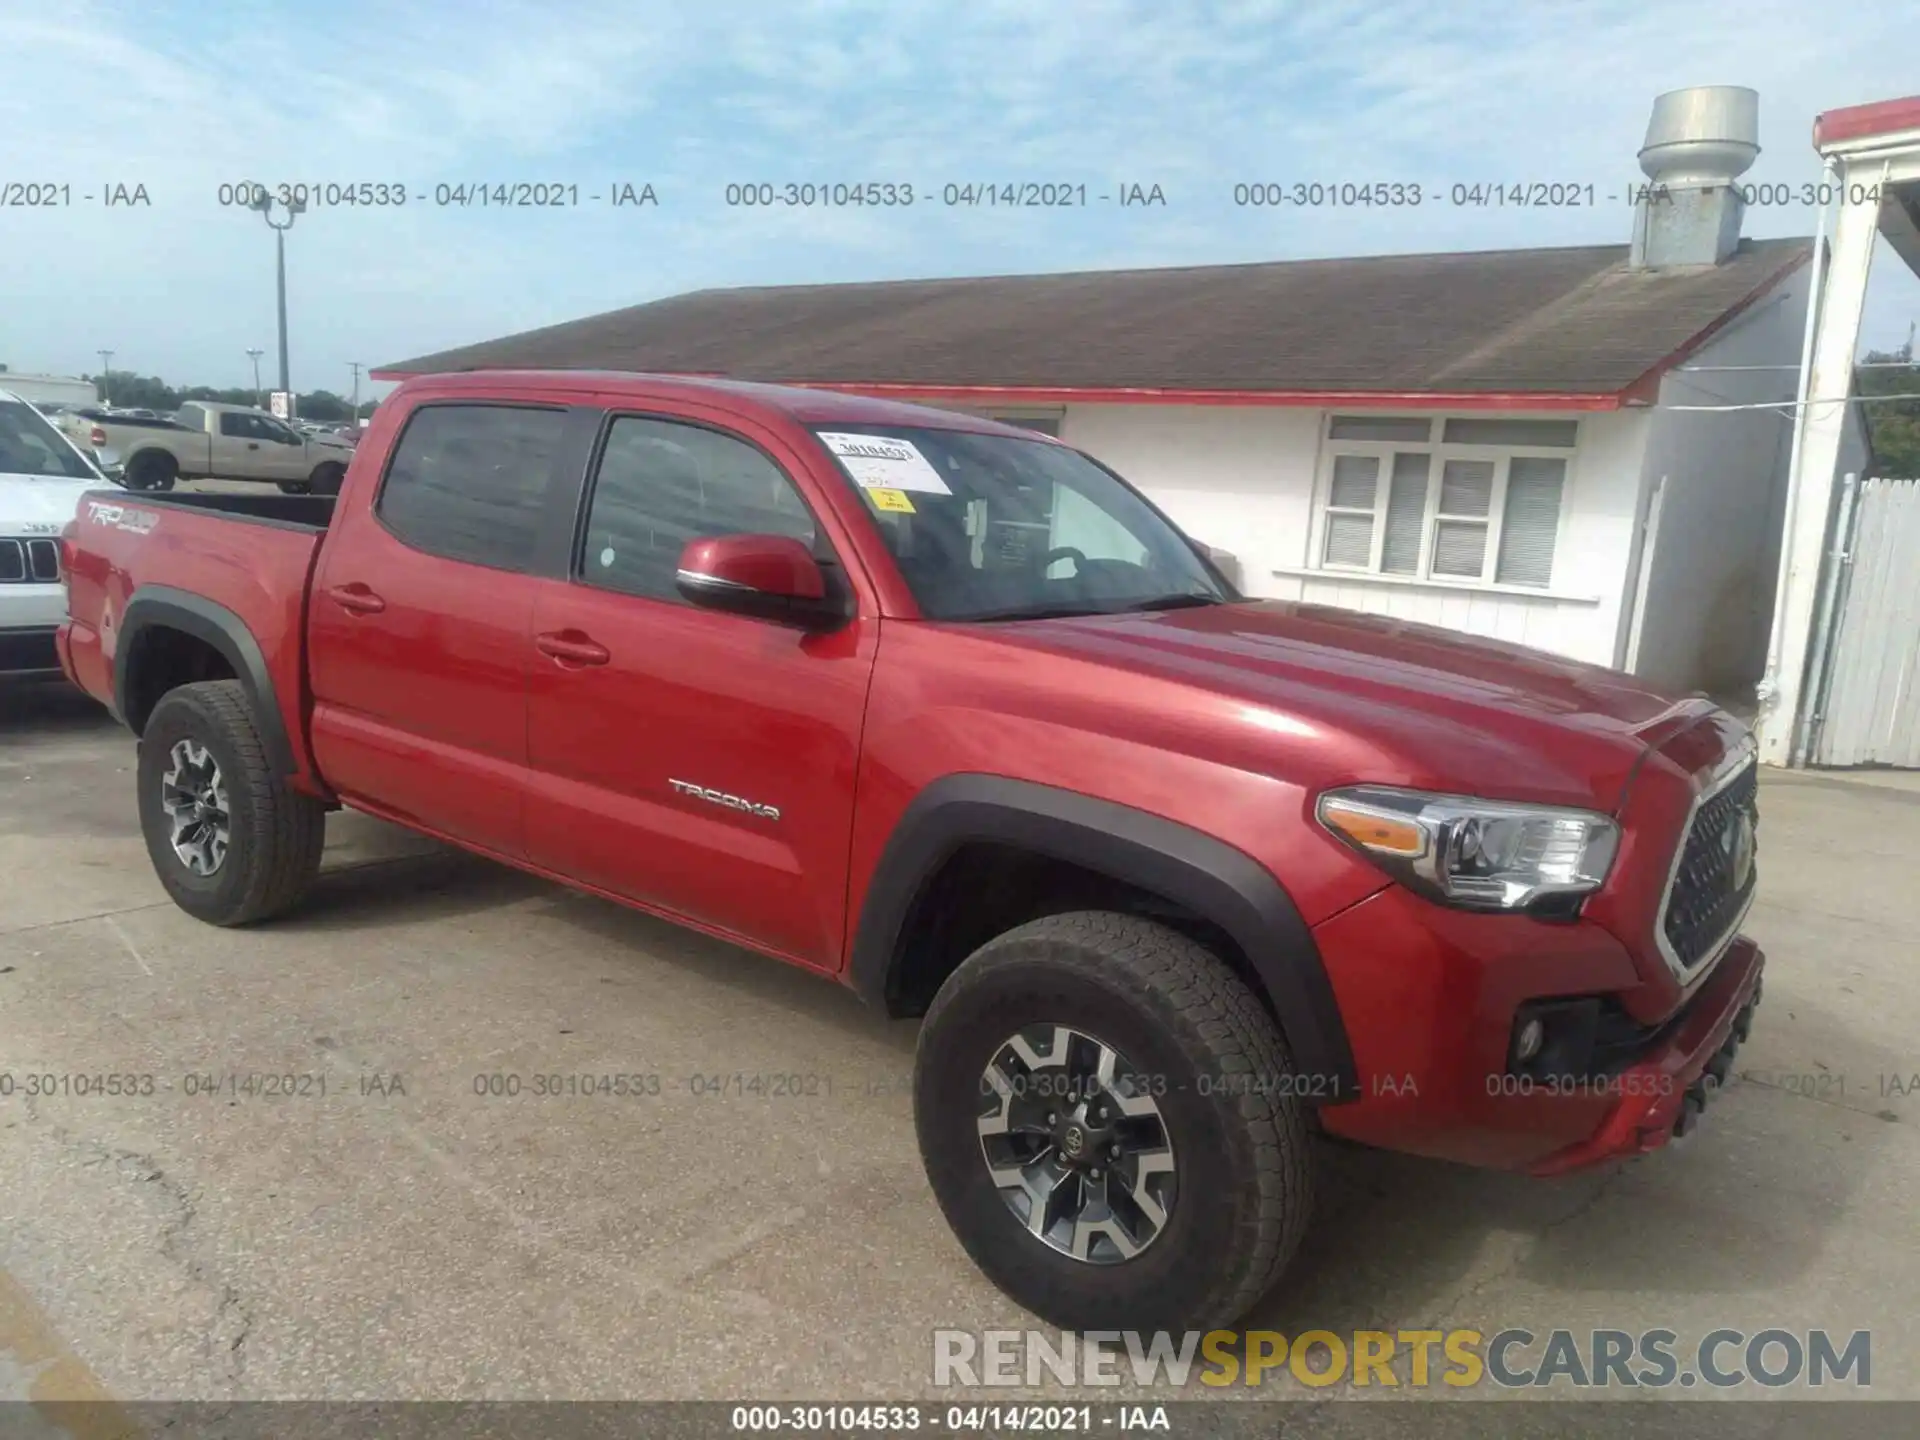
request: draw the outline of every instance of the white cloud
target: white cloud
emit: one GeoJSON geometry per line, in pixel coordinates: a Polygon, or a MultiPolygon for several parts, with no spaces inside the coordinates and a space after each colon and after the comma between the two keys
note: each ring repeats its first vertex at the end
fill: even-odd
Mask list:
{"type": "MultiPolygon", "coordinates": [[[[1235,180],[1565,180],[1616,189],[1637,179],[1634,157],[1654,93],[1694,83],[1741,83],[1761,91],[1763,155],[1753,179],[1813,178],[1809,126],[1817,110],[1911,92],[1909,17],[1886,5],[1649,4],[1239,0],[1200,8],[1113,0],[1067,3],[817,0],[805,5],[491,1],[486,7],[399,6],[368,13],[203,6],[177,21],[126,0],[0,12],[0,52],[15,58],[0,103],[11,178],[144,181],[155,199],[151,211],[0,212],[0,357],[19,367],[83,368],[103,343],[126,365],[183,379],[238,381],[250,343],[272,348],[271,244],[258,218],[214,203],[223,180],[404,180],[417,193],[441,181],[553,179],[595,188],[618,175],[655,182],[659,211],[336,210],[303,216],[289,240],[296,384],[343,383],[347,359],[381,361],[696,286],[1625,240],[1628,210],[1235,210],[1227,201],[1235,180]],[[1161,183],[1174,201],[1166,211],[749,210],[721,203],[727,180],[901,180],[920,186],[1018,179],[1161,183]]],[[[1903,277],[1875,285],[1876,314],[1902,335],[1920,290],[1903,277]]],[[[1750,234],[1806,233],[1810,212],[1754,210],[1750,234]]]]}

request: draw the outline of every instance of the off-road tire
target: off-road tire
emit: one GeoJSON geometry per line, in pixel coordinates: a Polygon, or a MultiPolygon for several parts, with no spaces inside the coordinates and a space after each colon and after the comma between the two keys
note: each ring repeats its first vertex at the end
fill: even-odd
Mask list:
{"type": "Polygon", "coordinates": [[[1000,1289],[1041,1318],[1066,1329],[1188,1330],[1230,1325],[1275,1284],[1300,1243],[1312,1206],[1312,1155],[1301,1093],[1280,1031],[1251,991],[1216,954],[1179,932],[1132,915],[1077,911],[1036,919],[990,941],[959,966],[936,996],[919,1037],[915,1079],[916,1124],[923,1163],[937,1199],[968,1255],[1000,1289]],[[1161,1231],[1132,1258],[1100,1266],[1068,1255],[1028,1233],[991,1181],[978,1134],[985,1068],[1008,1037],[1024,1027],[1051,1023],[1077,1028],[1123,1051],[1135,1071],[1166,1080],[1158,1101],[1178,1169],[1178,1190],[1161,1231]]]}
{"type": "Polygon", "coordinates": [[[156,874],[176,904],[197,918],[218,926],[240,926],[281,914],[300,902],[317,874],[324,841],[325,809],[320,802],[290,789],[270,763],[247,694],[239,681],[223,680],[184,685],[165,693],[148,718],[140,740],[137,779],[141,826],[156,874]],[[196,874],[173,850],[162,785],[174,745],[188,739],[210,752],[225,781],[230,837],[224,861],[211,875],[196,874]]]}
{"type": "Polygon", "coordinates": [[[319,496],[335,496],[339,494],[345,473],[345,467],[337,462],[326,462],[316,467],[307,481],[310,493],[319,496]]]}

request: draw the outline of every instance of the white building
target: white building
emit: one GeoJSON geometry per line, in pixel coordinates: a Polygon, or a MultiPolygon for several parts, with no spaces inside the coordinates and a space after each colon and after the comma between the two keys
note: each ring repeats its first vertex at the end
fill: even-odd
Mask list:
{"type": "Polygon", "coordinates": [[[19,373],[0,367],[0,387],[36,406],[55,405],[70,407],[84,407],[99,403],[94,382],[73,377],[61,377],[19,373]]]}
{"type": "Polygon", "coordinates": [[[1740,239],[1737,177],[1756,148],[1709,131],[1752,126],[1753,92],[1722,89],[1661,97],[1642,162],[1670,185],[1641,201],[1631,244],[1128,271],[703,291],[383,367],[377,378],[476,366],[595,368],[722,375],[888,395],[995,416],[1055,433],[1130,478],[1196,538],[1232,556],[1240,587],[1252,595],[1342,606],[1499,637],[1715,694],[1748,709],[1766,664],[1812,241],[1740,239]]]}

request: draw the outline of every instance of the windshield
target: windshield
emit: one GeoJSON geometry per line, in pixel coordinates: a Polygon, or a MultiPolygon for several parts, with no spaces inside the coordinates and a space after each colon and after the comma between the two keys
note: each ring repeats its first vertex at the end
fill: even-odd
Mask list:
{"type": "Polygon", "coordinates": [[[818,428],[818,436],[860,494],[925,617],[950,620],[1023,619],[1209,604],[1236,599],[1183,535],[1118,478],[1077,451],[1043,441],[929,428],[862,425],[818,428]]]}
{"type": "Polygon", "coordinates": [[[0,473],[64,477],[93,481],[102,477],[33,407],[18,401],[0,401],[0,473]]]}

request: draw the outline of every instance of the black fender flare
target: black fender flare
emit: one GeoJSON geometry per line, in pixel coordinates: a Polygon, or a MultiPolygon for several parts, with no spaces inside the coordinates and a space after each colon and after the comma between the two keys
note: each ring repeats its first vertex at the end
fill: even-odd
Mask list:
{"type": "Polygon", "coordinates": [[[1339,1007],[1311,932],[1279,879],[1245,852],[1184,824],[1110,801],[1028,781],[973,773],[947,776],[927,786],[910,802],[876,865],[860,914],[849,962],[849,982],[868,1002],[887,1009],[899,943],[933,875],[966,842],[998,842],[1080,865],[1172,900],[1224,930],[1246,956],[1274,1005],[1300,1077],[1312,1079],[1315,1098],[1344,1101],[1360,1097],[1357,1074],[1339,1007]]]}
{"type": "Polygon", "coordinates": [[[136,725],[126,708],[133,663],[143,631],[158,627],[177,629],[209,644],[227,660],[247,695],[270,762],[280,775],[290,775],[297,769],[272,680],[259,644],[242,619],[230,609],[194,593],[167,586],[150,584],[137,587],[122,614],[114,658],[113,692],[116,712],[138,735],[145,717],[136,725]]]}

